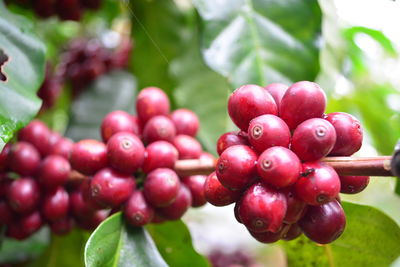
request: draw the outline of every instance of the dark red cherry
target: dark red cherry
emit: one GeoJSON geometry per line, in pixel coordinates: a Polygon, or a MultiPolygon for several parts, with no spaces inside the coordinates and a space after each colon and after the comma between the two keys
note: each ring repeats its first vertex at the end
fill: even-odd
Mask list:
{"type": "Polygon", "coordinates": [[[165,141],[157,141],[152,143],[146,147],[145,152],[145,156],[142,168],[145,173],[148,173],[153,170],[159,168],[166,168],[173,169],[176,162],[178,158],[178,152],[176,148],[170,143],[165,141]]]}
{"type": "Polygon", "coordinates": [[[205,205],[207,202],[204,191],[204,186],[207,176],[201,175],[196,175],[192,176],[188,176],[183,178],[182,181],[188,188],[190,191],[192,198],[192,206],[195,207],[199,207],[205,205]]]}
{"type": "Polygon", "coordinates": [[[8,161],[9,154],[11,150],[11,146],[13,146],[9,143],[4,146],[3,150],[1,150],[0,155],[0,172],[5,172],[9,168],[8,161]]]}
{"type": "Polygon", "coordinates": [[[172,120],[176,128],[176,132],[179,136],[179,134],[183,134],[195,137],[199,128],[199,120],[197,116],[193,111],[186,109],[179,109],[172,112],[171,116],[171,120],[172,120]]]}
{"type": "Polygon", "coordinates": [[[293,240],[297,238],[302,234],[302,230],[301,229],[297,223],[289,225],[286,226],[289,227],[285,232],[285,233],[282,234],[281,239],[288,241],[293,240]]]}
{"type": "Polygon", "coordinates": [[[140,121],[144,124],[151,118],[158,115],[163,115],[168,116],[170,109],[170,105],[169,100],[166,94],[160,89],[156,87],[146,87],[138,94],[136,102],[136,108],[138,116],[140,121]]]}
{"type": "Polygon", "coordinates": [[[58,155],[63,157],[68,160],[69,159],[72,152],[73,147],[74,143],[70,139],[66,138],[61,138],[58,142],[53,145],[52,149],[50,154],[54,155],[58,155]]]}
{"type": "Polygon", "coordinates": [[[85,139],[78,142],[74,144],[70,159],[70,161],[72,168],[86,175],[93,175],[99,170],[107,166],[107,149],[105,144],[96,140],[89,139],[85,139]]]}
{"type": "Polygon", "coordinates": [[[283,97],[283,96],[289,87],[287,85],[280,83],[272,83],[264,87],[271,95],[274,99],[278,109],[279,110],[281,100],[283,97]]]}
{"type": "Polygon", "coordinates": [[[341,186],[340,192],[343,193],[350,194],[354,194],[358,193],[362,191],[368,186],[370,178],[369,176],[339,176],[340,180],[341,186]]]}
{"type": "Polygon", "coordinates": [[[42,204],[41,211],[45,219],[52,222],[57,221],[67,216],[69,211],[69,194],[65,191],[63,187],[59,187],[51,191],[46,194],[43,199],[42,204]]]}
{"type": "Polygon", "coordinates": [[[225,206],[233,203],[239,199],[241,192],[239,191],[233,191],[227,188],[222,185],[217,177],[216,172],[212,172],[207,178],[204,185],[204,193],[206,200],[210,203],[215,206],[225,206]]]}
{"type": "Polygon", "coordinates": [[[218,155],[221,155],[223,151],[224,151],[229,147],[236,145],[250,145],[247,135],[248,134],[244,135],[243,132],[239,131],[231,131],[233,132],[228,132],[220,136],[217,142],[217,146],[216,146],[218,155]]]}
{"type": "Polygon", "coordinates": [[[295,194],[295,188],[288,188],[283,191],[286,197],[287,201],[287,210],[285,216],[283,220],[285,224],[291,224],[295,223],[304,215],[307,205],[305,202],[298,198],[295,194]]]}
{"type": "Polygon", "coordinates": [[[179,155],[179,159],[196,159],[200,157],[202,152],[201,144],[194,138],[190,136],[186,135],[178,135],[174,138],[173,143],[177,150],[179,155]]]}
{"type": "Polygon", "coordinates": [[[181,184],[178,194],[176,198],[172,203],[165,207],[162,207],[157,209],[157,213],[167,220],[177,220],[181,218],[189,208],[191,206],[192,202],[192,197],[190,192],[188,188],[183,184],[181,184]]]}
{"type": "Polygon", "coordinates": [[[115,133],[122,132],[129,132],[138,135],[139,131],[138,126],[132,118],[132,115],[124,111],[118,110],[109,113],[105,116],[102,122],[101,127],[101,135],[104,142],[107,142],[115,133]]]}
{"type": "Polygon", "coordinates": [[[22,213],[26,214],[32,212],[37,208],[39,201],[40,194],[40,190],[38,185],[36,181],[31,178],[25,177],[11,182],[8,188],[7,195],[7,199],[8,203],[12,209],[14,211],[18,213],[22,213]]]}
{"type": "Polygon", "coordinates": [[[55,188],[59,186],[63,186],[67,181],[69,177],[71,171],[71,167],[68,161],[64,157],[56,155],[50,155],[45,158],[42,162],[39,169],[39,173],[37,177],[40,184],[48,189],[55,188]]]}
{"type": "Polygon", "coordinates": [[[50,140],[51,132],[49,128],[42,122],[38,120],[33,120],[25,127],[19,132],[18,137],[19,141],[24,141],[32,144],[39,152],[43,156],[49,154],[51,149],[51,145],[49,141],[50,140]]]}
{"type": "Polygon", "coordinates": [[[124,207],[124,214],[126,219],[131,225],[136,226],[142,226],[147,224],[152,221],[154,215],[154,211],[152,207],[146,201],[141,191],[134,191],[126,203],[124,207]]]}
{"type": "Polygon", "coordinates": [[[11,170],[23,176],[35,175],[39,167],[40,161],[40,155],[34,146],[29,143],[22,141],[13,144],[10,150],[8,160],[9,165],[11,170]]]}
{"type": "Polygon", "coordinates": [[[60,220],[53,222],[50,223],[51,232],[57,235],[65,235],[69,233],[73,228],[74,224],[73,218],[68,216],[64,218],[63,218],[60,220]]]}

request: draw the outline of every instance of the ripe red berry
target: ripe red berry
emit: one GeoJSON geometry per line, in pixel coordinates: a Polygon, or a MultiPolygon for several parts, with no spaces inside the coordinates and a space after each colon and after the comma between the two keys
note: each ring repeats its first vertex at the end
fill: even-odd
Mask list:
{"type": "Polygon", "coordinates": [[[130,196],[134,190],[136,186],[135,181],[131,175],[120,173],[110,168],[104,168],[95,174],[92,179],[90,185],[91,195],[94,200],[105,207],[117,207],[123,204],[130,196]]]}
{"type": "Polygon", "coordinates": [[[241,192],[237,191],[233,191],[227,188],[222,185],[217,177],[216,172],[212,172],[207,178],[204,185],[204,193],[206,200],[210,203],[215,206],[224,206],[228,205],[237,201],[240,196],[241,192]]]}
{"type": "Polygon", "coordinates": [[[260,153],[269,148],[275,146],[289,147],[290,139],[291,135],[288,127],[284,121],[278,117],[274,115],[266,114],[257,117],[250,121],[248,132],[248,138],[250,143],[255,150],[260,153]]]}
{"type": "Polygon", "coordinates": [[[214,164],[215,160],[215,158],[211,153],[205,152],[203,151],[200,155],[200,157],[198,159],[202,162],[209,162],[210,164],[214,164]]]}
{"type": "Polygon", "coordinates": [[[256,172],[256,163],[258,156],[250,147],[242,145],[237,145],[227,148],[221,155],[217,162],[216,172],[218,178],[222,185],[233,190],[239,190],[243,189],[250,184],[253,180],[255,176],[256,172]]]}
{"type": "Polygon", "coordinates": [[[90,139],[85,139],[87,140],[82,140],[74,144],[70,159],[70,161],[72,168],[86,175],[93,175],[99,170],[107,166],[107,150],[106,145],[99,141],[90,139]]]}
{"type": "Polygon", "coordinates": [[[302,230],[301,229],[296,222],[295,224],[287,225],[288,229],[282,234],[281,239],[288,241],[293,240],[300,236],[302,234],[302,230]]]}
{"type": "Polygon", "coordinates": [[[202,152],[202,148],[200,143],[194,138],[190,136],[186,135],[178,135],[174,138],[173,143],[174,147],[175,146],[177,150],[179,155],[179,159],[196,159],[200,157],[202,152]]]}
{"type": "Polygon", "coordinates": [[[124,207],[124,214],[126,219],[131,225],[136,226],[142,226],[147,224],[152,221],[154,215],[154,211],[152,207],[148,204],[144,198],[142,191],[134,191],[126,203],[124,207]]]}
{"type": "Polygon", "coordinates": [[[330,202],[323,205],[315,206],[309,206],[303,218],[299,221],[299,225],[306,236],[313,241],[320,244],[327,244],[332,242],[337,239],[341,235],[344,230],[346,222],[345,214],[341,206],[338,201],[334,200],[330,202]]]}
{"type": "Polygon", "coordinates": [[[276,232],[272,232],[268,231],[264,232],[253,232],[249,230],[249,232],[253,238],[262,243],[268,244],[277,242],[278,241],[279,241],[282,235],[282,234],[280,231],[276,232]]]}
{"type": "Polygon", "coordinates": [[[113,135],[109,140],[107,144],[107,155],[109,164],[114,168],[119,171],[125,173],[133,173],[142,166],[144,159],[145,149],[142,142],[137,136],[132,133],[126,132],[120,132],[113,135]]]}
{"type": "Polygon", "coordinates": [[[81,191],[77,190],[70,193],[70,208],[72,215],[78,218],[85,218],[93,214],[96,209],[91,205],[87,202],[84,199],[81,191]]]}
{"type": "Polygon", "coordinates": [[[221,155],[223,151],[224,151],[229,147],[236,145],[250,145],[247,135],[240,131],[231,131],[233,132],[228,132],[220,136],[217,142],[217,146],[216,146],[218,155],[221,155]]]}
{"type": "Polygon", "coordinates": [[[2,151],[1,149],[0,156],[0,173],[3,172],[7,171],[8,167],[8,159],[11,148],[12,145],[8,143],[4,147],[2,151]]]}
{"type": "Polygon", "coordinates": [[[186,109],[179,109],[172,112],[171,116],[171,120],[172,120],[176,128],[176,133],[179,134],[183,134],[195,137],[199,128],[199,120],[197,116],[193,111],[186,109]]]}
{"type": "Polygon", "coordinates": [[[290,150],[284,147],[275,146],[277,147],[272,147],[264,151],[259,157],[257,163],[257,171],[262,181],[266,183],[274,186],[279,188],[288,186],[292,185],[296,182],[299,177],[302,170],[302,165],[299,158],[290,150]]]}
{"type": "Polygon", "coordinates": [[[68,217],[63,218],[60,220],[53,222],[50,223],[51,232],[57,235],[65,235],[69,233],[72,229],[74,225],[74,221],[73,221],[72,217],[66,216],[68,217]]]}
{"type": "Polygon", "coordinates": [[[339,194],[341,185],[340,180],[335,170],[330,166],[320,162],[309,162],[303,164],[303,170],[302,177],[300,177],[296,184],[296,195],[308,204],[311,205],[321,205],[331,201],[335,199],[339,194]]]}
{"type": "Polygon", "coordinates": [[[63,187],[59,187],[47,193],[44,197],[42,203],[41,211],[45,219],[53,222],[62,219],[68,215],[69,207],[69,194],[65,191],[63,187]]]}
{"type": "Polygon", "coordinates": [[[274,83],[270,84],[265,87],[264,87],[271,95],[274,99],[278,109],[279,110],[281,100],[283,97],[283,96],[289,87],[287,85],[280,83],[274,83]]]}
{"type": "Polygon", "coordinates": [[[199,207],[205,205],[207,202],[204,191],[204,186],[207,176],[201,175],[196,175],[192,176],[189,176],[182,179],[183,184],[187,186],[190,191],[192,198],[192,206],[195,207],[199,207]]]}
{"type": "Polygon", "coordinates": [[[370,178],[369,176],[339,176],[341,185],[340,193],[352,194],[356,194],[362,191],[368,186],[370,178]]]}
{"type": "Polygon", "coordinates": [[[165,207],[162,207],[157,209],[157,213],[163,217],[164,218],[170,220],[177,220],[181,218],[189,208],[191,206],[192,202],[192,198],[191,194],[189,190],[186,186],[182,184],[180,187],[178,194],[176,198],[172,203],[165,207]]]}
{"type": "Polygon", "coordinates": [[[165,141],[157,141],[152,143],[146,147],[145,152],[145,156],[142,168],[145,173],[148,173],[153,170],[159,168],[168,168],[173,169],[176,162],[178,158],[178,152],[176,148],[172,144],[165,141]]]}
{"type": "Polygon", "coordinates": [[[247,132],[248,126],[250,121],[254,118],[261,115],[266,114],[278,115],[277,107],[273,98],[268,92],[268,91],[261,87],[256,85],[244,85],[233,92],[229,98],[228,105],[228,111],[229,115],[234,123],[243,131],[247,132]]]}
{"type": "Polygon", "coordinates": [[[72,152],[73,146],[74,144],[70,139],[66,138],[61,138],[58,142],[53,145],[52,149],[50,154],[54,155],[58,155],[63,157],[68,160],[69,159],[72,152]]]}
{"type": "Polygon", "coordinates": [[[146,199],[149,203],[155,207],[164,207],[169,205],[175,200],[178,195],[180,186],[181,186],[180,181],[177,175],[173,170],[165,168],[159,168],[149,173],[145,180],[143,189],[143,193],[146,199]]]}
{"type": "Polygon", "coordinates": [[[305,81],[295,83],[288,88],[281,100],[279,112],[280,112],[280,117],[286,122],[290,129],[290,130],[294,130],[299,124],[306,120],[313,118],[321,118],[324,113],[326,105],[326,96],[323,90],[316,83],[305,81]]]}
{"type": "Polygon", "coordinates": [[[334,126],[337,136],[336,142],[333,148],[330,153],[330,155],[339,156],[349,156],[353,154],[358,151],[361,147],[363,138],[363,131],[360,122],[356,118],[349,114],[340,112],[333,113],[326,114],[326,120],[330,122],[334,126]]]}
{"type": "Polygon", "coordinates": [[[12,209],[14,211],[18,213],[29,213],[35,210],[39,202],[40,192],[39,187],[36,181],[31,178],[24,177],[16,180],[12,181],[8,188],[7,195],[7,199],[8,203],[12,209]]]}
{"type": "Polygon", "coordinates": [[[36,231],[40,229],[43,224],[43,221],[41,216],[39,212],[37,211],[31,212],[33,213],[23,215],[17,220],[17,224],[22,228],[24,232],[30,235],[36,232],[36,231]]]}
{"type": "Polygon", "coordinates": [[[33,120],[24,128],[19,132],[18,137],[20,141],[24,141],[32,144],[38,150],[42,157],[50,153],[51,146],[49,140],[50,140],[51,132],[49,128],[42,122],[38,120],[33,120]]]}
{"type": "Polygon", "coordinates": [[[334,127],[327,121],[322,119],[314,118],[315,119],[310,119],[303,122],[297,127],[293,134],[291,148],[297,155],[301,160],[306,161],[313,161],[318,160],[327,155],[328,155],[334,146],[336,141],[336,133],[334,127]]]}
{"type": "Polygon", "coordinates": [[[244,225],[252,232],[267,232],[265,231],[275,232],[279,230],[282,224],[287,208],[287,202],[284,194],[272,188],[266,186],[260,183],[255,183],[245,191],[240,202],[239,215],[244,225]]]}
{"type": "Polygon", "coordinates": [[[129,132],[138,135],[139,133],[138,125],[135,122],[130,114],[124,111],[118,110],[109,113],[105,116],[102,122],[101,127],[101,135],[104,142],[107,142],[115,133],[122,132],[129,132]]]}
{"type": "Polygon", "coordinates": [[[45,158],[42,162],[39,169],[39,173],[37,177],[39,183],[48,189],[56,188],[56,187],[64,185],[68,180],[71,169],[71,167],[69,163],[64,157],[56,155],[50,155],[45,158]]]}
{"type": "Polygon", "coordinates": [[[169,100],[167,96],[161,89],[154,87],[145,88],[138,94],[136,102],[136,108],[138,116],[140,121],[144,124],[151,118],[158,115],[168,115],[170,110],[170,105],[169,100]]]}
{"type": "Polygon", "coordinates": [[[176,131],[175,126],[172,121],[168,117],[159,115],[160,116],[155,116],[150,119],[146,124],[143,130],[143,137],[146,143],[151,143],[157,141],[163,140],[165,141],[172,142],[176,134],[176,131]]]}
{"type": "Polygon", "coordinates": [[[285,216],[283,220],[285,224],[291,224],[295,223],[304,215],[307,205],[305,202],[298,198],[295,194],[295,188],[287,188],[283,193],[285,194],[287,201],[287,210],[285,216]]]}
{"type": "Polygon", "coordinates": [[[29,143],[21,141],[13,145],[12,146],[9,153],[8,161],[11,170],[23,176],[34,175],[39,167],[40,161],[40,155],[34,146],[29,143]]]}

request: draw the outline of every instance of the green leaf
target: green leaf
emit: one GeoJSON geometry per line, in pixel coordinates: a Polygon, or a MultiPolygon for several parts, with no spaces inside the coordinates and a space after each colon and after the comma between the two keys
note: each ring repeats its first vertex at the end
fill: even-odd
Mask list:
{"type": "Polygon", "coordinates": [[[6,82],[0,80],[0,151],[6,142],[12,137],[14,132],[26,125],[34,116],[38,111],[40,107],[40,99],[35,95],[42,82],[44,77],[45,63],[45,49],[43,44],[33,33],[30,21],[9,12],[4,5],[3,1],[0,1],[0,49],[8,58],[1,69],[7,78],[6,82]]]}
{"type": "Polygon", "coordinates": [[[207,260],[194,249],[189,230],[183,222],[179,220],[180,221],[171,221],[160,224],[151,224],[145,227],[153,238],[158,249],[169,266],[180,266],[203,267],[208,267],[210,266],[207,260]]]}
{"type": "Polygon", "coordinates": [[[112,266],[127,267],[149,267],[168,266],[162,258],[156,248],[153,242],[145,230],[141,228],[132,227],[124,223],[121,212],[120,212],[113,215],[100,224],[98,228],[93,232],[88,241],[85,248],[85,261],[86,267],[112,266]]]}
{"type": "Polygon", "coordinates": [[[195,0],[194,3],[202,18],[203,34],[203,56],[207,64],[213,69],[227,78],[235,88],[247,83],[252,83],[263,85],[273,82],[289,83],[300,80],[314,80],[319,70],[319,63],[317,41],[320,35],[321,19],[321,13],[317,0],[301,0],[284,1],[274,0],[270,1],[256,0],[225,0],[221,1],[205,0],[195,0]]]}
{"type": "Polygon", "coordinates": [[[134,77],[130,74],[124,71],[114,71],[99,78],[90,86],[83,91],[83,92],[71,107],[71,121],[66,134],[65,135],[75,140],[87,139],[89,138],[101,140],[100,135],[99,128],[104,117],[108,113],[114,110],[123,110],[129,112],[133,112],[135,109],[135,104],[136,82],[134,77]]]}
{"type": "Polygon", "coordinates": [[[396,259],[400,256],[400,228],[392,219],[380,211],[372,207],[368,206],[359,205],[347,202],[341,202],[347,216],[347,223],[345,231],[339,239],[328,245],[318,245],[304,237],[289,242],[281,243],[285,248],[287,254],[289,266],[383,266],[388,266],[396,259]]]}

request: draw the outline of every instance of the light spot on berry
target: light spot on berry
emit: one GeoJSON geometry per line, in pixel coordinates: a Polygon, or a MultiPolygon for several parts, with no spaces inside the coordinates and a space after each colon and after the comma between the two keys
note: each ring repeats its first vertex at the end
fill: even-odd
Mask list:
{"type": "Polygon", "coordinates": [[[124,139],[121,143],[122,148],[126,150],[130,149],[132,145],[132,141],[127,139],[124,139]]]}
{"type": "Polygon", "coordinates": [[[321,194],[317,196],[317,199],[316,199],[319,204],[323,204],[324,203],[328,200],[328,196],[324,194],[321,194]]]}
{"type": "Polygon", "coordinates": [[[255,139],[259,139],[261,137],[263,133],[263,129],[261,125],[256,125],[252,128],[251,133],[252,137],[255,139]]]}
{"type": "Polygon", "coordinates": [[[273,167],[273,164],[271,160],[267,159],[266,159],[261,162],[261,166],[263,170],[267,171],[273,167]]]}
{"type": "Polygon", "coordinates": [[[325,127],[321,126],[320,126],[316,128],[315,132],[318,137],[323,137],[325,136],[327,131],[325,127]]]}

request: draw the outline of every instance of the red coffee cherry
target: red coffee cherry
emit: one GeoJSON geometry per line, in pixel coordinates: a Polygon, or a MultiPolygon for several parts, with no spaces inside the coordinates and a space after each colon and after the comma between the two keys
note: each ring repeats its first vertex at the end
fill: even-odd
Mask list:
{"type": "Polygon", "coordinates": [[[148,173],[153,170],[159,168],[166,168],[173,169],[176,162],[178,158],[178,152],[176,148],[172,144],[165,141],[157,141],[152,143],[146,147],[145,152],[145,156],[142,168],[145,173],[148,173]]]}
{"type": "Polygon", "coordinates": [[[335,144],[336,140],[336,133],[334,127],[327,121],[322,119],[314,118],[315,119],[310,119],[303,122],[297,127],[293,134],[291,148],[297,155],[302,161],[313,161],[318,160],[329,154],[335,144]]]}
{"type": "Polygon", "coordinates": [[[231,131],[233,132],[228,132],[220,136],[217,142],[217,146],[216,146],[218,155],[221,155],[223,151],[224,151],[229,147],[236,145],[250,145],[247,135],[240,131],[231,131]]]}
{"type": "Polygon", "coordinates": [[[264,232],[253,232],[248,229],[250,234],[254,238],[258,241],[262,243],[267,243],[265,244],[274,243],[278,241],[279,241],[282,235],[281,231],[273,232],[268,231],[264,232]]]}
{"type": "Polygon", "coordinates": [[[340,193],[352,194],[356,194],[361,192],[362,191],[368,186],[370,178],[369,176],[339,176],[341,185],[340,193]]]}
{"type": "Polygon", "coordinates": [[[323,90],[316,83],[305,81],[294,83],[294,84],[288,88],[281,100],[280,107],[280,117],[286,122],[290,129],[290,130],[294,130],[299,124],[306,120],[313,118],[322,118],[325,110],[326,104],[326,96],[323,90]]]}
{"type": "Polygon", "coordinates": [[[39,212],[35,211],[29,214],[22,215],[16,222],[23,231],[29,235],[33,234],[34,233],[40,229],[43,224],[43,221],[41,216],[39,212]]]}
{"type": "Polygon", "coordinates": [[[339,238],[344,230],[346,222],[345,214],[341,206],[338,201],[334,200],[333,201],[322,205],[316,206],[309,206],[305,214],[302,219],[298,223],[301,228],[303,232],[308,238],[317,243],[322,244],[327,244],[332,242],[339,238]]]}
{"type": "Polygon", "coordinates": [[[223,186],[220,182],[217,177],[216,172],[212,172],[207,178],[204,185],[204,193],[206,200],[210,203],[215,206],[225,206],[233,203],[239,199],[241,192],[237,191],[233,191],[223,186]]]}
{"type": "Polygon", "coordinates": [[[277,232],[281,227],[287,208],[287,202],[284,194],[272,188],[265,186],[260,183],[255,183],[245,191],[240,201],[239,215],[244,225],[252,232],[277,232]]]}
{"type": "Polygon", "coordinates": [[[129,132],[138,135],[139,133],[138,125],[135,122],[130,114],[124,111],[118,110],[109,113],[105,116],[102,122],[101,127],[101,135],[104,142],[107,142],[115,133],[122,132],[129,132]]]}
{"type": "Polygon", "coordinates": [[[192,207],[199,207],[205,205],[207,202],[204,191],[204,186],[207,176],[201,175],[195,175],[193,176],[189,176],[182,179],[183,184],[187,186],[190,191],[192,198],[192,207]]]}
{"type": "Polygon", "coordinates": [[[71,167],[69,163],[64,157],[56,155],[50,155],[45,158],[42,162],[39,169],[39,174],[37,177],[38,182],[43,186],[48,189],[53,189],[59,186],[63,186],[68,180],[71,169],[71,167]]]}
{"type": "Polygon", "coordinates": [[[191,206],[192,202],[192,197],[190,192],[188,188],[183,184],[181,184],[178,194],[176,198],[172,203],[165,207],[162,207],[157,209],[157,213],[167,220],[177,220],[181,218],[189,208],[191,206]]]}
{"type": "Polygon", "coordinates": [[[145,180],[143,189],[143,193],[146,199],[149,203],[155,207],[164,207],[169,205],[175,200],[178,195],[179,189],[181,185],[179,179],[177,175],[173,170],[165,168],[159,168],[149,173],[145,180]]]}
{"type": "Polygon", "coordinates": [[[39,201],[40,193],[39,187],[36,181],[31,178],[25,177],[11,182],[8,188],[7,195],[7,201],[10,206],[15,213],[25,214],[29,213],[35,210],[38,205],[39,201]]]}
{"type": "Polygon", "coordinates": [[[363,131],[360,122],[356,118],[349,114],[340,112],[336,112],[327,114],[325,119],[331,123],[334,127],[336,132],[337,137],[336,142],[333,148],[330,153],[330,155],[335,156],[349,156],[353,154],[359,150],[362,145],[363,135],[363,131]]]}
{"type": "Polygon", "coordinates": [[[176,131],[175,126],[171,120],[168,117],[164,116],[156,116],[152,118],[146,123],[146,124],[143,130],[143,137],[146,143],[150,143],[163,140],[168,142],[172,142],[176,134],[176,131]]]}
{"type": "Polygon", "coordinates": [[[8,224],[6,231],[6,236],[20,241],[25,239],[29,237],[31,235],[26,231],[24,230],[20,224],[14,223],[9,225],[8,224]]]}
{"type": "Polygon", "coordinates": [[[0,173],[2,172],[6,172],[9,167],[8,164],[8,160],[9,154],[11,150],[11,146],[13,146],[9,143],[5,145],[3,149],[0,153],[0,173]]]}
{"type": "Polygon", "coordinates": [[[283,147],[276,146],[268,149],[263,152],[259,157],[257,163],[257,171],[262,181],[266,183],[274,186],[279,188],[288,186],[292,185],[296,182],[299,177],[302,170],[302,165],[299,158],[292,151],[288,149],[283,147]]]}
{"type": "Polygon", "coordinates": [[[85,139],[78,142],[74,144],[70,159],[71,167],[81,173],[87,175],[93,175],[99,170],[107,166],[107,149],[105,144],[96,140],[89,139],[85,139]]]}
{"type": "Polygon", "coordinates": [[[88,217],[95,212],[96,209],[94,207],[84,200],[82,193],[78,190],[70,193],[70,208],[72,215],[76,217],[77,218],[86,218],[88,217]]]}
{"type": "Polygon", "coordinates": [[[171,113],[171,119],[175,125],[177,134],[183,134],[195,137],[199,128],[199,120],[197,116],[193,111],[186,109],[178,109],[171,113]]]}
{"type": "Polygon", "coordinates": [[[282,234],[281,239],[287,241],[293,240],[297,238],[302,234],[302,230],[301,229],[298,225],[299,224],[295,223],[293,224],[287,225],[288,228],[285,233],[282,234]]]}
{"type": "Polygon", "coordinates": [[[281,100],[289,87],[289,86],[286,85],[281,83],[272,83],[264,87],[271,95],[274,99],[278,109],[279,110],[281,100]]]}
{"type": "Polygon", "coordinates": [[[43,215],[46,220],[54,222],[62,219],[68,215],[69,209],[69,196],[67,192],[61,187],[56,188],[56,189],[49,192],[44,196],[42,204],[41,211],[43,215]]]}
{"type": "Polygon", "coordinates": [[[57,143],[63,138],[60,133],[54,131],[50,131],[49,142],[50,147],[47,155],[51,155],[52,154],[53,146],[57,143]]]}
{"type": "Polygon", "coordinates": [[[40,163],[40,155],[34,146],[29,143],[21,141],[13,145],[12,146],[9,153],[8,162],[12,171],[16,172],[22,176],[35,175],[40,163]]]}
{"type": "Polygon", "coordinates": [[[287,201],[287,210],[284,219],[283,218],[284,223],[289,224],[293,224],[297,222],[304,214],[307,206],[307,204],[296,196],[295,193],[295,188],[289,188],[282,192],[285,194],[287,201]]]}
{"type": "Polygon", "coordinates": [[[53,233],[57,235],[65,235],[69,233],[73,228],[74,224],[72,217],[66,216],[68,217],[63,218],[60,220],[53,222],[50,223],[50,228],[52,232],[53,233]]]}
{"type": "Polygon", "coordinates": [[[271,147],[276,146],[289,147],[290,139],[291,135],[288,127],[284,121],[278,117],[274,115],[267,114],[259,116],[250,121],[248,132],[248,138],[250,143],[255,150],[260,153],[271,147]]]}
{"type": "Polygon", "coordinates": [[[243,131],[247,132],[249,123],[252,119],[256,117],[264,114],[268,114],[277,115],[278,113],[277,107],[273,98],[268,92],[268,91],[261,87],[256,85],[244,85],[233,92],[229,98],[228,105],[228,111],[229,115],[234,123],[243,131]]]}
{"type": "Polygon", "coordinates": [[[242,145],[237,145],[227,148],[221,155],[217,162],[216,172],[218,178],[222,185],[233,190],[242,190],[251,183],[254,179],[256,172],[256,163],[258,156],[250,147],[242,145]]]}
{"type": "Polygon", "coordinates": [[[144,159],[145,149],[142,142],[137,136],[132,133],[126,132],[118,132],[112,136],[109,140],[107,144],[107,155],[109,164],[114,168],[119,171],[125,173],[133,173],[142,166],[144,159]]]}
{"type": "Polygon", "coordinates": [[[139,227],[147,224],[152,221],[154,215],[154,211],[152,207],[148,204],[144,198],[142,191],[134,191],[126,203],[124,207],[124,213],[125,217],[129,224],[139,227]]]}
{"type": "Polygon", "coordinates": [[[12,210],[9,206],[4,200],[0,200],[0,225],[7,224],[11,224],[14,219],[14,214],[12,210]]]}
{"type": "Polygon", "coordinates": [[[50,153],[51,146],[49,140],[50,140],[51,132],[49,128],[42,122],[38,120],[33,120],[25,127],[19,132],[18,137],[19,141],[24,141],[32,144],[38,150],[42,157],[50,153]]]}
{"type": "Polygon", "coordinates": [[[95,201],[105,207],[109,207],[113,208],[122,205],[126,201],[127,201],[131,194],[135,189],[136,185],[135,181],[131,175],[120,173],[110,168],[104,168],[95,174],[92,179],[90,185],[91,195],[95,201]]]}
{"type": "Polygon", "coordinates": [[[296,184],[296,195],[309,205],[321,205],[331,201],[335,199],[339,194],[341,185],[340,180],[335,170],[330,166],[320,162],[309,162],[303,164],[303,172],[302,177],[300,177],[296,184]]]}
{"type": "Polygon", "coordinates": [[[169,100],[167,96],[161,89],[154,87],[145,88],[138,94],[136,102],[136,108],[139,120],[144,124],[151,118],[158,115],[163,115],[168,116],[170,109],[170,105],[169,100]]]}
{"type": "Polygon", "coordinates": [[[174,138],[173,143],[177,150],[179,155],[179,159],[196,159],[200,157],[202,152],[202,148],[200,143],[194,138],[190,136],[186,135],[179,135],[174,138]]]}
{"type": "Polygon", "coordinates": [[[58,142],[53,145],[52,149],[50,154],[54,155],[58,155],[63,157],[68,160],[69,159],[72,152],[74,143],[69,139],[67,138],[61,138],[58,142]]]}

